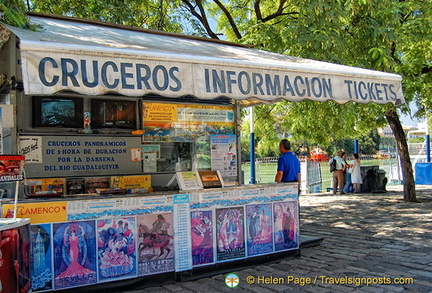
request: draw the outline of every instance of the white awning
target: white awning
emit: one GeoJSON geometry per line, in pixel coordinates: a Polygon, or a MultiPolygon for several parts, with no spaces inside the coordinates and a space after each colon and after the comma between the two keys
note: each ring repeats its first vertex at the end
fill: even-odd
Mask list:
{"type": "Polygon", "coordinates": [[[273,102],[281,100],[299,101],[306,99],[317,101],[333,100],[338,103],[345,103],[351,101],[362,103],[404,103],[400,75],[288,56],[249,48],[229,43],[128,27],[109,25],[94,21],[88,22],[70,18],[34,15],[29,19],[43,28],[36,32],[7,26],[20,39],[21,61],[25,94],[31,95],[49,95],[64,91],[72,91],[86,95],[99,95],[115,93],[127,96],[141,96],[152,93],[170,97],[177,97],[189,95],[208,100],[223,97],[240,100],[242,106],[273,102]]]}

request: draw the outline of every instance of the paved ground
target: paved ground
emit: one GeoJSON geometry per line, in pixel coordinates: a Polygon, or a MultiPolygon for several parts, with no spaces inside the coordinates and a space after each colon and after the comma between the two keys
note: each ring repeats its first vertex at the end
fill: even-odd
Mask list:
{"type": "Polygon", "coordinates": [[[122,292],[134,293],[149,292],[257,292],[261,293],[272,292],[347,292],[355,291],[362,292],[432,292],[432,186],[416,186],[419,203],[406,203],[402,201],[403,195],[400,186],[388,187],[389,192],[382,194],[337,195],[333,197],[330,193],[301,196],[301,233],[310,236],[320,237],[324,239],[320,245],[302,249],[300,258],[293,258],[270,264],[265,264],[243,270],[233,269],[240,279],[239,285],[234,289],[225,286],[225,274],[220,274],[195,280],[142,289],[131,289],[122,292]]]}

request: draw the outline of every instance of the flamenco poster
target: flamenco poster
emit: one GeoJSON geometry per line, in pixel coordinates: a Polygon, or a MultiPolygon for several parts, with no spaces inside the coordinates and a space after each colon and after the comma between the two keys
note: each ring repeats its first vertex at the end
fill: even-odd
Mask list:
{"type": "Polygon", "coordinates": [[[149,275],[174,271],[174,261],[173,220],[173,213],[159,213],[155,214],[137,215],[138,231],[138,272],[139,276],[149,275]]]}
{"type": "Polygon", "coordinates": [[[94,221],[77,221],[72,222],[58,223],[53,224],[54,274],[54,289],[62,289],[93,284],[97,282],[96,263],[96,239],[95,234],[94,221]]]}
{"type": "Polygon", "coordinates": [[[191,218],[192,252],[193,266],[197,266],[201,265],[210,264],[214,262],[213,228],[213,218],[211,210],[203,210],[201,211],[195,211],[191,212],[191,218]]]}
{"type": "Polygon", "coordinates": [[[297,249],[299,246],[299,232],[298,209],[298,205],[296,201],[290,201],[286,202],[273,203],[274,222],[274,233],[275,251],[289,250],[293,249],[297,249]]]}
{"type": "Polygon", "coordinates": [[[135,238],[136,230],[136,223],[134,217],[122,217],[120,218],[114,218],[97,220],[98,238],[98,257],[99,281],[109,281],[135,277],[137,273],[136,262],[136,242],[135,238]]]}
{"type": "Polygon", "coordinates": [[[38,292],[51,290],[53,285],[52,283],[53,279],[51,265],[52,267],[52,258],[51,233],[51,224],[42,224],[40,225],[32,225],[30,229],[32,249],[32,260],[31,267],[32,273],[31,284],[32,292],[38,292]]]}
{"type": "Polygon", "coordinates": [[[30,252],[29,225],[24,225],[24,226],[1,230],[0,231],[0,292],[29,292],[30,288],[30,252]]]}
{"type": "Polygon", "coordinates": [[[247,238],[247,252],[248,256],[252,256],[265,254],[269,253],[273,251],[272,219],[271,209],[271,204],[256,204],[252,205],[246,205],[246,216],[247,238]]]}
{"type": "Polygon", "coordinates": [[[243,207],[236,207],[232,208],[226,208],[216,209],[217,233],[217,261],[225,261],[234,259],[245,258],[245,252],[244,227],[244,212],[243,207]]]}

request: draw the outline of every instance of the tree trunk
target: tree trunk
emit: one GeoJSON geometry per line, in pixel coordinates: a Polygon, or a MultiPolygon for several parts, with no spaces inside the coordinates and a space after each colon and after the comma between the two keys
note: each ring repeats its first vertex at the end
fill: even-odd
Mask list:
{"type": "Polygon", "coordinates": [[[397,114],[395,110],[388,110],[385,115],[391,129],[395,137],[401,164],[404,189],[404,201],[411,202],[417,202],[413,172],[406,136],[403,130],[402,125],[397,114]]]}

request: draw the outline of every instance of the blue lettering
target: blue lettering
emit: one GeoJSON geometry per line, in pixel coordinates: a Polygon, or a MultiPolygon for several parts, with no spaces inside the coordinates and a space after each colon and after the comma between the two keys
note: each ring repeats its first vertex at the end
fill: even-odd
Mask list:
{"type": "Polygon", "coordinates": [[[225,73],[222,69],[221,72],[221,79],[219,76],[216,70],[213,69],[212,72],[212,76],[214,92],[217,93],[219,88],[221,93],[226,93],[225,74],[225,73]]]}
{"type": "Polygon", "coordinates": [[[179,72],[179,68],[177,67],[171,67],[169,71],[169,75],[176,85],[176,87],[172,86],[170,86],[170,90],[176,92],[176,91],[180,91],[182,87],[181,82],[177,76],[175,76],[174,72],[179,72]]]}
{"type": "Polygon", "coordinates": [[[228,92],[231,93],[232,93],[232,84],[236,84],[237,83],[236,80],[231,77],[236,75],[236,72],[232,71],[228,71],[226,72],[227,74],[228,88],[228,92]]]}
{"type": "Polygon", "coordinates": [[[169,82],[168,77],[168,73],[165,67],[161,65],[159,65],[155,67],[153,71],[153,83],[156,89],[163,91],[167,89],[168,87],[169,82]],[[159,71],[161,71],[163,79],[163,85],[161,86],[158,81],[159,81],[158,74],[159,71]]]}
{"type": "Polygon", "coordinates": [[[279,75],[275,75],[274,78],[274,82],[272,82],[271,77],[269,74],[265,74],[266,86],[267,91],[267,95],[279,95],[281,94],[280,81],[279,75]]]}
{"type": "Polygon", "coordinates": [[[391,93],[392,94],[390,98],[395,101],[397,97],[397,95],[395,91],[394,90],[394,86],[395,85],[391,84],[389,85],[389,89],[391,93]]]}
{"type": "Polygon", "coordinates": [[[251,89],[251,81],[248,73],[244,71],[241,71],[238,75],[238,83],[239,89],[242,94],[249,94],[251,89]],[[244,77],[246,84],[246,89],[244,89],[243,80],[244,77]]]}
{"type": "Polygon", "coordinates": [[[113,89],[117,87],[119,83],[119,81],[118,79],[114,79],[112,84],[109,83],[108,79],[108,75],[107,70],[108,72],[108,67],[111,67],[113,72],[118,72],[118,68],[116,64],[115,63],[111,61],[107,61],[102,65],[101,74],[102,81],[105,86],[110,89],[113,89]]]}
{"type": "Polygon", "coordinates": [[[137,81],[137,87],[138,89],[142,89],[143,88],[142,86],[143,82],[146,88],[146,89],[151,90],[151,87],[148,81],[151,75],[151,70],[149,66],[144,64],[138,64],[136,65],[137,81]],[[143,77],[142,73],[142,69],[146,70],[145,71],[145,75],[143,77]]]}
{"type": "Polygon", "coordinates": [[[306,92],[306,91],[304,88],[301,92],[299,89],[298,85],[300,82],[303,86],[304,84],[304,82],[301,76],[296,76],[294,80],[294,87],[296,92],[298,96],[302,97],[305,96],[306,92]]]}
{"type": "Polygon", "coordinates": [[[359,81],[358,87],[358,91],[361,99],[366,100],[368,98],[368,94],[367,93],[363,93],[362,88],[365,90],[367,89],[366,85],[362,80],[360,83],[359,81]]]}
{"type": "Polygon", "coordinates": [[[76,78],[79,68],[78,70],[78,65],[76,61],[72,59],[66,58],[61,58],[62,79],[62,86],[68,86],[68,77],[70,78],[72,83],[74,87],[79,87],[79,84],[76,78]],[[72,65],[71,66],[71,70],[69,72],[68,68],[68,64],[72,65]]]}
{"type": "Polygon", "coordinates": [[[344,80],[344,83],[347,84],[349,98],[351,99],[353,98],[352,96],[351,87],[353,82],[349,80],[344,80]]]}
{"type": "Polygon", "coordinates": [[[381,85],[382,84],[375,83],[375,87],[376,95],[378,100],[383,100],[383,96],[382,98],[380,95],[382,92],[383,91],[379,88],[381,85]]]}
{"type": "Polygon", "coordinates": [[[132,84],[128,84],[127,81],[128,78],[133,78],[133,74],[131,73],[126,72],[127,67],[128,68],[132,68],[134,64],[130,63],[122,63],[120,64],[121,80],[122,84],[122,88],[127,89],[134,89],[134,85],[132,84]]]}
{"type": "Polygon", "coordinates": [[[46,86],[53,86],[57,84],[59,80],[59,76],[54,75],[52,80],[50,83],[46,78],[45,63],[48,62],[50,62],[51,63],[53,68],[58,68],[58,64],[57,63],[53,58],[49,57],[45,57],[40,61],[38,70],[39,72],[39,77],[42,83],[46,86]]]}
{"type": "Polygon", "coordinates": [[[284,84],[283,95],[285,96],[289,91],[292,96],[295,96],[295,93],[293,89],[288,76],[285,76],[284,80],[284,84]]]}
{"type": "Polygon", "coordinates": [[[377,99],[373,90],[373,87],[374,83],[367,83],[367,85],[368,91],[370,95],[370,99],[373,100],[371,99],[375,100],[377,99]]]}
{"type": "Polygon", "coordinates": [[[92,62],[93,66],[93,82],[90,82],[88,81],[86,60],[81,60],[82,80],[84,85],[91,88],[94,87],[96,87],[98,84],[99,77],[98,68],[98,61],[96,61],[96,60],[92,62]]]}
{"type": "Polygon", "coordinates": [[[311,79],[312,87],[312,92],[314,96],[318,98],[322,96],[322,94],[323,90],[322,85],[319,79],[320,78],[315,77],[311,79]]]}
{"type": "Polygon", "coordinates": [[[256,96],[258,93],[258,89],[260,93],[262,95],[264,95],[264,92],[262,88],[263,82],[263,78],[261,74],[257,73],[253,73],[252,76],[253,83],[254,93],[256,96]]]}

